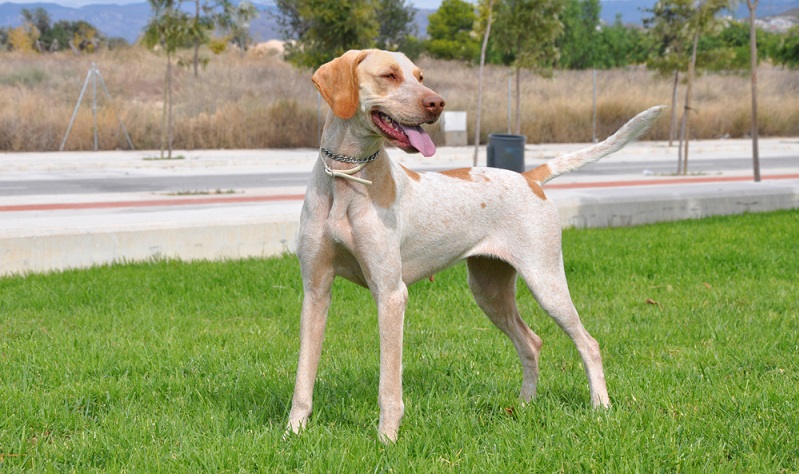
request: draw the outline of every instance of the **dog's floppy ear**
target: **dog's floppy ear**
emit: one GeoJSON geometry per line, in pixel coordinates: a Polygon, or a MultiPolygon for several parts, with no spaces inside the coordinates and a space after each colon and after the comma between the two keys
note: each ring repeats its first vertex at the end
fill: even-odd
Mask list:
{"type": "Polygon", "coordinates": [[[312,77],[313,82],[336,116],[347,120],[356,114],[359,101],[359,86],[356,71],[357,66],[368,56],[368,51],[351,50],[341,56],[319,67],[312,77]]]}

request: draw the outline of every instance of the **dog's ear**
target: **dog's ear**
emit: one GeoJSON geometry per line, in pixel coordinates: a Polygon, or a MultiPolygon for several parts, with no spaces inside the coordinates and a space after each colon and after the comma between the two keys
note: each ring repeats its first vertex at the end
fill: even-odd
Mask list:
{"type": "Polygon", "coordinates": [[[312,77],[313,82],[336,116],[347,120],[356,114],[359,101],[359,86],[356,71],[357,66],[368,56],[368,51],[351,50],[341,56],[319,67],[312,77]]]}

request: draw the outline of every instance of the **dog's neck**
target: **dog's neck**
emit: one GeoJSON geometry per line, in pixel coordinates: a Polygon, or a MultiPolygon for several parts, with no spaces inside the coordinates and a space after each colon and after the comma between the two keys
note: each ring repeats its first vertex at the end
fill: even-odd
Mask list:
{"type": "Polygon", "coordinates": [[[352,167],[351,163],[360,163],[366,161],[370,157],[379,153],[383,147],[385,139],[375,134],[359,113],[349,119],[342,119],[330,113],[327,118],[322,135],[321,148],[330,152],[331,156],[326,153],[321,155],[330,168],[343,168],[352,167]]]}

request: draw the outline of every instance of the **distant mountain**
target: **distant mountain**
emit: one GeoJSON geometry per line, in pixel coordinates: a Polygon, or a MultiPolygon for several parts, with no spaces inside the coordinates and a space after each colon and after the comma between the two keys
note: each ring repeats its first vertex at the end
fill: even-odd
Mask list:
{"type": "Polygon", "coordinates": [[[52,23],[60,20],[73,21],[83,20],[92,24],[109,37],[122,37],[130,42],[135,41],[149,18],[152,10],[147,2],[122,5],[103,4],[89,5],[78,8],[65,7],[54,3],[27,3],[23,4],[9,3],[0,3],[0,26],[19,26],[22,22],[21,9],[27,9],[32,11],[40,7],[44,8],[50,16],[52,23]]]}
{"type": "MultiPolygon", "coordinates": [[[[642,24],[643,19],[652,15],[644,11],[653,7],[655,0],[601,0],[601,19],[610,25],[614,22],[617,15],[621,16],[622,23],[627,24],[642,24]]],[[[758,18],[773,16],[785,15],[791,9],[799,8],[799,0],[769,0],[764,2],[759,2],[756,12],[758,18]]],[[[745,0],[738,5],[733,15],[737,18],[748,18],[749,14],[745,0]]]]}
{"type": "MultiPolygon", "coordinates": [[[[151,16],[151,7],[145,2],[122,5],[108,4],[91,4],[76,8],[62,6],[54,3],[0,3],[0,27],[19,26],[22,20],[20,11],[24,8],[31,10],[41,7],[47,10],[53,23],[60,20],[76,21],[81,20],[88,21],[109,37],[121,37],[130,42],[135,42],[151,16]]],[[[643,18],[649,16],[644,10],[653,6],[655,0],[602,0],[601,19],[607,23],[613,23],[618,14],[624,24],[641,24],[643,18]]],[[[274,4],[255,3],[260,12],[259,16],[251,22],[251,35],[256,42],[279,38],[279,30],[273,14],[277,11],[274,4]]],[[[791,9],[799,8],[799,0],[772,0],[761,3],[757,9],[758,17],[779,15],[791,9]]],[[[416,22],[420,38],[425,36],[428,23],[428,16],[436,10],[417,9],[416,22]]],[[[745,3],[736,10],[736,17],[749,17],[745,3]]]]}

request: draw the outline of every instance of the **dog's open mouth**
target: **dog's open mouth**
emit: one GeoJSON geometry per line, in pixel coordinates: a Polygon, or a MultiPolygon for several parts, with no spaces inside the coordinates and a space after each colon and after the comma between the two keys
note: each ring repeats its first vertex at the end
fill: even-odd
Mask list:
{"type": "Polygon", "coordinates": [[[402,124],[380,111],[373,111],[371,115],[374,123],[383,134],[391,143],[409,153],[419,151],[424,157],[429,157],[435,154],[436,148],[429,135],[424,131],[420,125],[406,125],[402,124]]]}

